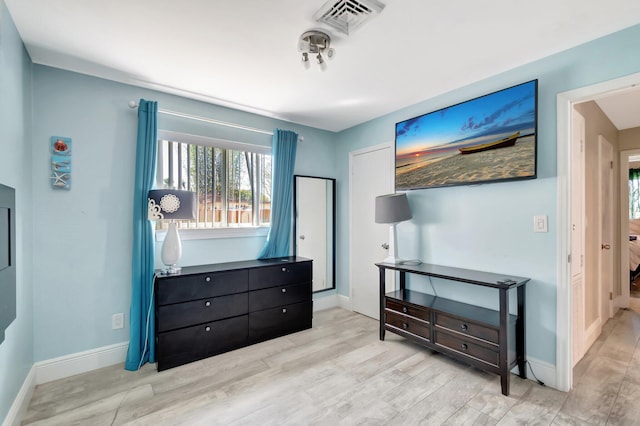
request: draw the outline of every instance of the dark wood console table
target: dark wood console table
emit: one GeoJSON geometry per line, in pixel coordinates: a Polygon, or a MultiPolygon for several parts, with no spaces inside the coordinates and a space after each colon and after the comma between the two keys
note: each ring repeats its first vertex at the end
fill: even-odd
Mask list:
{"type": "Polygon", "coordinates": [[[401,335],[429,348],[488,372],[500,375],[503,395],[509,395],[510,370],[517,365],[520,377],[526,378],[525,321],[525,284],[531,279],[527,278],[428,264],[411,265],[401,264],[378,263],[380,282],[380,341],[385,339],[385,330],[401,335]],[[499,311],[464,303],[416,291],[406,289],[406,273],[438,278],[497,289],[499,296],[499,311]],[[399,289],[385,294],[385,273],[386,269],[400,272],[399,289]],[[517,315],[509,314],[509,292],[512,288],[517,290],[517,315]]]}

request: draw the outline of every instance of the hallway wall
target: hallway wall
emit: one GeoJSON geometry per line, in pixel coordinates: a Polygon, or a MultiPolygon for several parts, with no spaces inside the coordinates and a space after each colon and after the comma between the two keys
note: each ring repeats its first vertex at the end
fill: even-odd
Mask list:
{"type": "MultiPolygon", "coordinates": [[[[600,299],[599,272],[598,264],[600,253],[598,199],[599,195],[598,180],[598,166],[599,162],[598,147],[598,136],[603,135],[614,147],[614,186],[616,190],[613,196],[614,206],[619,206],[619,187],[616,183],[618,174],[618,130],[594,101],[591,101],[575,105],[576,110],[584,116],[585,120],[585,223],[585,324],[587,328],[599,318],[598,312],[600,299]]],[[[619,265],[620,259],[618,236],[620,235],[619,215],[616,208],[614,212],[614,240],[612,245],[614,261],[613,276],[614,292],[619,295],[621,290],[619,265]]],[[[603,323],[607,320],[608,314],[602,318],[603,323]]]]}

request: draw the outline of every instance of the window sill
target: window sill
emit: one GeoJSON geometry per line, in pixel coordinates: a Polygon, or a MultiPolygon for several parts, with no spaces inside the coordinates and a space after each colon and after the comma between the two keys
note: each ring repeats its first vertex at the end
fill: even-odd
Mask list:
{"type": "MultiPolygon", "coordinates": [[[[206,229],[179,229],[180,238],[182,241],[189,240],[214,239],[225,238],[265,237],[268,233],[269,227],[247,227],[243,228],[228,228],[206,229]]],[[[165,230],[155,231],[155,240],[159,242],[164,241],[167,231],[165,230]]]]}

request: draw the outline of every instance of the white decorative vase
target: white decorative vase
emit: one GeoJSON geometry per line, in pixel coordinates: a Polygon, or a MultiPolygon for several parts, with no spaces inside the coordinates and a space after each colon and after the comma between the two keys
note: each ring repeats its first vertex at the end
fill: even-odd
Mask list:
{"type": "Polygon", "coordinates": [[[166,274],[174,274],[180,271],[181,267],[176,266],[181,257],[182,247],[177,228],[177,224],[175,221],[171,221],[163,243],[161,254],[162,261],[168,268],[163,272],[166,274]]]}

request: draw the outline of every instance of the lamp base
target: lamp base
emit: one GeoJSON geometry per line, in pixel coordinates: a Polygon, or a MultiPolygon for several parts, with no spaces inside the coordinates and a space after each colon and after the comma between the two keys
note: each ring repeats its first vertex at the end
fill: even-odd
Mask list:
{"type": "Polygon", "coordinates": [[[383,263],[396,264],[400,264],[404,262],[402,259],[393,256],[389,256],[382,261],[383,263]]]}
{"type": "Polygon", "coordinates": [[[161,270],[160,273],[162,275],[172,275],[179,274],[181,270],[181,267],[179,266],[174,265],[170,265],[166,268],[161,270]]]}
{"type": "Polygon", "coordinates": [[[395,264],[399,264],[403,261],[397,257],[397,244],[396,227],[397,223],[391,223],[389,229],[389,240],[388,255],[383,261],[384,263],[395,264]]]}
{"type": "Polygon", "coordinates": [[[181,241],[178,232],[176,222],[172,220],[169,224],[169,227],[165,236],[161,252],[161,259],[166,268],[162,270],[162,275],[171,275],[180,273],[181,268],[177,265],[181,257],[182,249],[181,241]]]}

